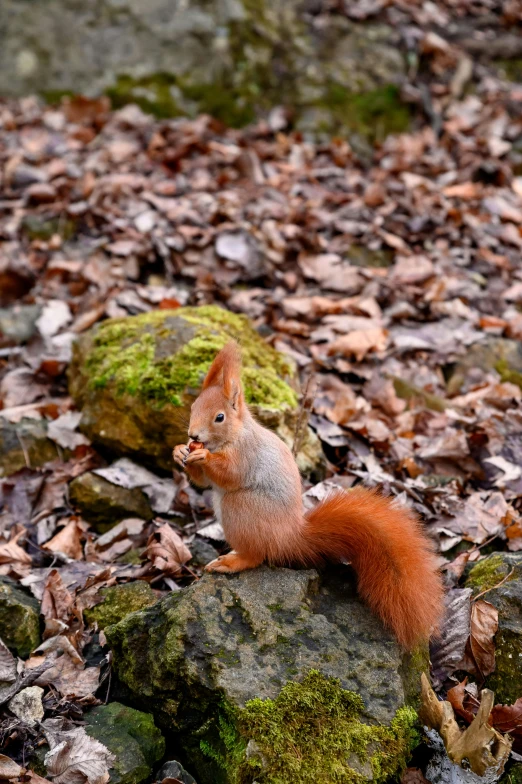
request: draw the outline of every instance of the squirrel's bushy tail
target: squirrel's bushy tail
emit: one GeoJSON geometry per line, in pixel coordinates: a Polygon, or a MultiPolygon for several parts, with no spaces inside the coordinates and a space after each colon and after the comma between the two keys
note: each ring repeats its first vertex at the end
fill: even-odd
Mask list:
{"type": "Polygon", "coordinates": [[[394,632],[400,644],[407,650],[436,632],[443,610],[443,588],[431,543],[423,533],[414,513],[395,505],[392,500],[372,490],[357,487],[348,492],[341,491],[333,494],[305,515],[302,558],[303,563],[317,562],[317,558],[327,560],[337,560],[344,557],[352,563],[357,573],[359,594],[394,632]]]}

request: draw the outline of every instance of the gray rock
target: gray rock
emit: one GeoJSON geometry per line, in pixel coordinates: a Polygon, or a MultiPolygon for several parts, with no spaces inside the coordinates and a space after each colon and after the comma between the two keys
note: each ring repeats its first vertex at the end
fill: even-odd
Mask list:
{"type": "Polygon", "coordinates": [[[490,588],[483,598],[498,608],[499,618],[499,628],[495,638],[495,671],[486,680],[486,686],[495,692],[496,703],[513,704],[522,695],[522,553],[502,553],[491,554],[472,568],[466,582],[466,586],[474,590],[475,595],[490,588]],[[498,584],[509,575],[509,579],[501,585],[498,584]]]}
{"type": "MultiPolygon", "coordinates": [[[[207,575],[187,589],[161,600],[146,610],[130,615],[119,624],[105,628],[118,677],[130,688],[141,705],[153,712],[159,724],[178,734],[202,784],[218,781],[228,784],[241,772],[241,781],[252,782],[262,768],[267,781],[301,781],[297,769],[290,775],[285,756],[289,748],[302,747],[304,730],[300,722],[310,722],[310,699],[316,716],[324,714],[324,732],[339,733],[338,741],[356,752],[344,760],[345,772],[359,770],[364,780],[370,780],[385,746],[393,749],[375,782],[397,771],[407,756],[414,711],[404,706],[418,694],[420,669],[428,667],[425,650],[414,657],[402,655],[395,641],[356,596],[349,567],[330,570],[320,578],[316,571],[261,568],[234,576],[207,575]],[[271,742],[262,731],[264,710],[284,713],[288,701],[295,709],[295,725],[285,719],[288,746],[272,759],[271,742]],[[358,748],[353,738],[361,731],[367,740],[358,748]]],[[[303,766],[325,765],[325,781],[335,753],[317,728],[303,746],[303,766]]]]}
{"type": "Polygon", "coordinates": [[[25,418],[16,423],[11,423],[4,418],[0,417],[0,476],[10,476],[25,467],[35,468],[59,457],[59,453],[56,444],[47,437],[47,423],[43,420],[36,420],[25,418]]]}
{"type": "Polygon", "coordinates": [[[152,519],[154,514],[144,493],[138,488],[130,489],[118,486],[91,472],[86,472],[72,481],[69,486],[69,501],[80,510],[84,518],[93,524],[102,533],[121,520],[130,517],[136,517],[148,520],[152,519]]]}
{"type": "Polygon", "coordinates": [[[152,715],[122,705],[117,702],[99,706],[84,714],[86,733],[104,744],[116,757],[110,772],[110,784],[140,784],[150,777],[153,765],[163,756],[165,749],[165,742],[160,730],[156,727],[152,715]]]}
{"type": "Polygon", "coordinates": [[[190,550],[192,554],[192,559],[191,564],[202,566],[204,566],[219,556],[218,551],[209,543],[200,538],[196,537],[190,544],[190,550]]]}
{"type": "Polygon", "coordinates": [[[0,580],[0,637],[7,646],[17,655],[22,658],[27,658],[33,650],[37,648],[40,642],[40,622],[39,617],[40,609],[38,601],[15,584],[13,580],[3,577],[0,580]]]}
{"type": "Polygon", "coordinates": [[[21,344],[29,340],[36,330],[36,322],[41,312],[41,306],[37,305],[15,305],[8,308],[0,308],[0,346],[13,345],[21,344]]]}
{"type": "MultiPolygon", "coordinates": [[[[81,428],[92,440],[120,454],[134,454],[163,469],[172,470],[172,448],[179,443],[186,443],[191,404],[197,395],[206,372],[219,349],[233,337],[241,342],[243,356],[243,379],[247,401],[263,424],[274,430],[291,446],[298,416],[296,371],[293,361],[277,352],[263,341],[247,318],[215,306],[204,306],[155,311],[137,316],[107,320],[81,337],[75,346],[69,373],[69,389],[82,413],[81,428]]],[[[319,440],[310,429],[306,429],[297,461],[302,472],[320,478],[324,469],[324,461],[319,440]]]]}
{"type": "Polygon", "coordinates": [[[0,5],[0,29],[4,30],[0,59],[0,93],[6,95],[71,91],[92,94],[108,91],[117,102],[134,100],[164,116],[209,112],[234,125],[250,121],[258,110],[270,109],[275,104],[288,104],[303,117],[303,127],[321,131],[346,126],[355,132],[374,133],[377,125],[393,127],[407,122],[407,114],[390,85],[398,84],[405,73],[405,59],[398,49],[399,39],[393,27],[382,24],[352,22],[341,15],[323,15],[320,25],[304,13],[301,0],[219,0],[159,1],[144,3],[138,0],[101,0],[83,5],[73,0],[34,0],[30,3],[6,0],[0,5]]]}
{"type": "Polygon", "coordinates": [[[174,760],[165,763],[158,773],[156,779],[157,782],[161,782],[166,778],[170,778],[179,779],[182,784],[196,784],[195,780],[183,767],[180,763],[174,760]]]}

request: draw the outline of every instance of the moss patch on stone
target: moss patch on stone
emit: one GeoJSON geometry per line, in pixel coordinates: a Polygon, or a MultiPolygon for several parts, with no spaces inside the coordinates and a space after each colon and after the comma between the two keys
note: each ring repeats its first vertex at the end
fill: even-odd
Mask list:
{"type": "Polygon", "coordinates": [[[175,311],[157,311],[134,317],[109,320],[101,324],[96,333],[91,350],[86,358],[85,365],[91,388],[103,388],[109,384],[114,385],[117,394],[135,396],[148,403],[160,408],[169,403],[181,407],[183,394],[189,389],[197,390],[217,352],[231,339],[238,340],[241,346],[244,366],[242,376],[247,403],[276,408],[296,407],[297,394],[283,378],[293,375],[292,363],[263,342],[244,316],[234,314],[216,306],[182,308],[175,311]],[[174,353],[158,357],[157,344],[163,333],[168,333],[168,319],[172,317],[183,320],[193,327],[190,339],[174,353]]]}
{"type": "Polygon", "coordinates": [[[401,98],[399,90],[395,85],[385,85],[374,90],[359,93],[346,90],[342,85],[332,83],[329,87],[324,105],[330,112],[332,116],[332,126],[324,130],[334,130],[338,128],[346,128],[373,142],[381,143],[389,133],[398,133],[406,131],[410,125],[411,115],[410,111],[401,98]]]}
{"type": "Polygon", "coordinates": [[[471,569],[466,581],[466,587],[473,589],[474,593],[478,593],[495,587],[503,578],[508,572],[508,568],[501,555],[493,555],[479,562],[471,569]]]}
{"type": "Polygon", "coordinates": [[[504,357],[495,363],[495,369],[500,375],[502,382],[509,382],[519,386],[522,390],[522,372],[521,372],[510,367],[508,362],[504,357]]]}
{"type": "Polygon", "coordinates": [[[247,784],[255,779],[262,784],[287,784],[290,780],[295,784],[309,784],[324,781],[352,784],[370,779],[377,784],[397,774],[406,763],[411,749],[419,741],[415,728],[418,716],[411,707],[400,708],[389,727],[368,725],[359,719],[365,705],[359,695],[342,688],[339,681],[311,670],[301,683],[293,682],[286,684],[276,699],[253,699],[240,711],[232,711],[223,704],[218,722],[219,744],[213,745],[202,739],[200,749],[222,769],[227,771],[227,780],[239,784],[247,784]]]}
{"type": "Polygon", "coordinates": [[[102,602],[89,609],[84,611],[85,618],[89,624],[96,622],[100,630],[110,624],[117,623],[131,613],[156,603],[157,598],[149,584],[141,580],[133,582],[103,589],[99,592],[104,598],[102,602]]]}
{"type": "Polygon", "coordinates": [[[153,765],[162,757],[165,751],[165,741],[160,731],[155,725],[152,715],[130,708],[114,701],[107,705],[101,705],[85,714],[87,734],[106,745],[115,757],[110,773],[111,784],[140,784],[150,777],[153,765]]]}
{"type": "Polygon", "coordinates": [[[14,585],[8,579],[1,579],[0,584],[0,637],[4,642],[14,653],[22,658],[26,658],[40,644],[40,629],[39,614],[40,610],[38,601],[14,585]]]}

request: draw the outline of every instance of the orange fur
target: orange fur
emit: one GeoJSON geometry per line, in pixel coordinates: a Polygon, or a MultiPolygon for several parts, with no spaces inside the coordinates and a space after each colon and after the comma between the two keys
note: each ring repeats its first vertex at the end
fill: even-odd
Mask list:
{"type": "Polygon", "coordinates": [[[357,572],[360,594],[394,632],[399,642],[407,649],[436,631],[442,612],[442,582],[437,569],[432,547],[415,515],[377,492],[358,487],[349,492],[337,491],[311,511],[303,515],[300,475],[290,450],[277,436],[254,420],[244,402],[240,379],[239,349],[232,343],[219,352],[209,371],[201,394],[192,407],[189,429],[190,438],[205,445],[189,453],[188,446],[180,445],[174,449],[174,460],[185,467],[190,477],[197,485],[214,488],[214,506],[233,551],[207,565],[208,571],[235,572],[255,567],[263,562],[282,565],[315,565],[330,561],[351,560],[357,572]]]}

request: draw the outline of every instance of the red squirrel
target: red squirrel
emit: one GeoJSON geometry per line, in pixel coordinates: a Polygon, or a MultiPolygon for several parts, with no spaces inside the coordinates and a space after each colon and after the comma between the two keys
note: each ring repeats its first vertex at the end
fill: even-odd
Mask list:
{"type": "Polygon", "coordinates": [[[357,572],[359,594],[393,631],[402,647],[410,649],[436,632],[442,613],[443,588],[431,543],[423,533],[414,513],[398,506],[390,499],[374,491],[359,486],[349,491],[336,491],[309,512],[303,511],[301,479],[293,454],[281,439],[256,421],[246,405],[240,378],[241,362],[238,345],[231,341],[217,354],[204,381],[201,393],[192,405],[189,426],[189,445],[179,444],[173,451],[174,461],[183,467],[195,486],[212,488],[215,513],[233,550],[209,563],[205,570],[212,572],[233,573],[254,568],[265,562],[274,565],[320,565],[328,561],[350,560],[357,572]]]}

